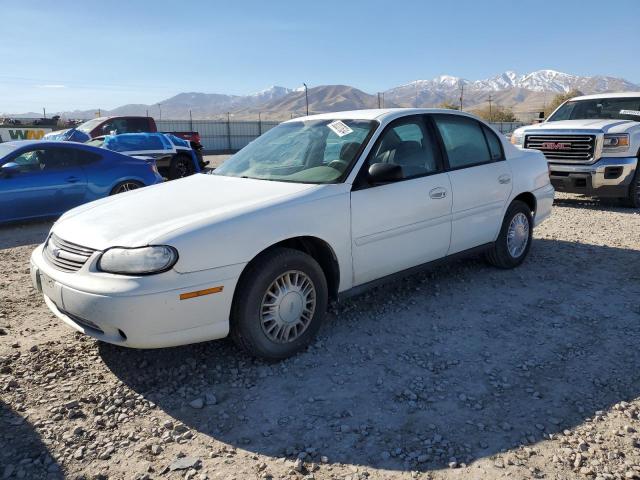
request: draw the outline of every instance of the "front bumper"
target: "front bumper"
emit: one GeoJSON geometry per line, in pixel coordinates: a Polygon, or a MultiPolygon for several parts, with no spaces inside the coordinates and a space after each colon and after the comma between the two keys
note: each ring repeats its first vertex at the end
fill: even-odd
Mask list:
{"type": "Polygon", "coordinates": [[[593,164],[587,165],[549,163],[551,182],[557,191],[572,193],[578,193],[591,196],[606,197],[626,197],[638,164],[638,159],[634,157],[604,157],[593,164]]]}
{"type": "Polygon", "coordinates": [[[96,252],[81,269],[75,272],[64,272],[54,268],[43,256],[43,246],[39,245],[33,253],[31,259],[31,278],[36,289],[43,293],[46,304],[57,317],[76,330],[108,343],[137,348],[155,348],[181,345],[222,338],[228,335],[230,310],[235,286],[244,265],[240,264],[197,272],[182,274],[172,270],[161,274],[143,277],[131,277],[100,272],[94,267],[101,252],[96,252]],[[180,300],[180,294],[209,289],[213,287],[223,287],[221,292],[180,300]]]}

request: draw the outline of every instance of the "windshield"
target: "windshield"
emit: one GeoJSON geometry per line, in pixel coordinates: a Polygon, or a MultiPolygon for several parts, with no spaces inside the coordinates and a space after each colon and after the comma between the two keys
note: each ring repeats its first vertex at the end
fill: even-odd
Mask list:
{"type": "Polygon", "coordinates": [[[107,119],[103,117],[99,117],[85,122],[76,127],[77,130],[79,130],[84,133],[88,133],[92,130],[99,124],[106,120],[107,119]]]}
{"type": "Polygon", "coordinates": [[[632,98],[619,97],[621,98],[610,98],[596,99],[573,101],[569,101],[562,105],[547,121],[573,120],[586,119],[612,119],[640,121],[640,97],[632,98]]]}
{"type": "Polygon", "coordinates": [[[226,161],[212,173],[219,175],[303,183],[333,183],[338,181],[349,172],[362,146],[377,126],[377,122],[361,120],[309,120],[283,123],[259,137],[226,161]]]}
{"type": "Polygon", "coordinates": [[[4,157],[8,155],[13,151],[18,148],[14,145],[4,144],[0,143],[0,164],[1,162],[2,164],[5,159],[4,157]]]}

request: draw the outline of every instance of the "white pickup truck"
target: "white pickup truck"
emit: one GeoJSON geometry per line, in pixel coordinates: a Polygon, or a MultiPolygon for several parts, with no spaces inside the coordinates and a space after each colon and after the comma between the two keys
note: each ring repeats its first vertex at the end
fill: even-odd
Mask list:
{"type": "Polygon", "coordinates": [[[570,99],[555,110],[544,123],[518,128],[512,135],[511,142],[515,145],[542,151],[548,160],[551,181],[556,190],[598,197],[620,198],[629,207],[640,208],[640,92],[626,92],[583,96],[570,99]]]}

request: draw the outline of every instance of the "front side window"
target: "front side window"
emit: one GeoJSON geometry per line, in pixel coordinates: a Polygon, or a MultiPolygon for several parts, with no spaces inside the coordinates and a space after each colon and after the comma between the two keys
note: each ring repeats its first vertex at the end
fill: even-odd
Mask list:
{"type": "Polygon", "coordinates": [[[399,120],[389,126],[382,135],[368,160],[367,168],[376,163],[386,163],[398,165],[402,168],[403,179],[426,175],[438,171],[437,152],[434,141],[426,129],[421,117],[399,120]]]}
{"type": "Polygon", "coordinates": [[[357,154],[377,126],[377,122],[365,120],[344,120],[313,120],[290,122],[281,124],[259,137],[223,163],[213,174],[228,176],[302,183],[336,183],[346,176],[357,159],[357,154]]]}
{"type": "Polygon", "coordinates": [[[452,169],[463,168],[492,161],[492,156],[480,123],[474,119],[458,115],[434,115],[435,123],[442,138],[449,162],[449,167],[452,169]]]}
{"type": "Polygon", "coordinates": [[[548,122],[567,120],[597,119],[607,119],[630,120],[640,122],[640,97],[622,97],[618,98],[610,98],[569,101],[562,105],[547,121],[548,122]]]}

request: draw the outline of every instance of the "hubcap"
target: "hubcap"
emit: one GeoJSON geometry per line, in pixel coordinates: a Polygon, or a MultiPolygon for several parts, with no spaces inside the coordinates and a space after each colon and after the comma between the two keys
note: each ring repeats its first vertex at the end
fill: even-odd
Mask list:
{"type": "Polygon", "coordinates": [[[269,339],[278,343],[290,343],[300,337],[310,324],[315,311],[316,301],[316,293],[314,284],[306,274],[300,271],[288,271],[275,279],[268,288],[262,300],[260,311],[260,317],[262,330],[269,339]]]}
{"type": "Polygon", "coordinates": [[[507,236],[507,246],[509,253],[513,258],[517,258],[521,256],[525,250],[529,240],[529,222],[527,216],[519,211],[512,219],[509,225],[507,236]]]}
{"type": "Polygon", "coordinates": [[[121,193],[133,190],[139,188],[139,185],[135,183],[131,182],[126,182],[119,186],[115,193],[121,193]]]}

